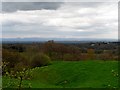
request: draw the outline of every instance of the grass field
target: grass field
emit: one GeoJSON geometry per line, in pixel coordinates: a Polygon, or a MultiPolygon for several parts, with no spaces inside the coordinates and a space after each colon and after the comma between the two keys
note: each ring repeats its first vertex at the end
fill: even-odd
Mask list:
{"type": "MultiPolygon", "coordinates": [[[[31,87],[32,88],[106,88],[110,87],[115,88],[113,87],[118,87],[118,76],[117,78],[118,70],[118,62],[116,61],[75,61],[77,62],[69,61],[55,61],[57,62],[53,62],[51,65],[42,67],[38,67],[34,68],[30,71],[32,71],[33,78],[30,80],[24,80],[22,84],[23,84],[24,87],[28,87],[28,83],[31,87]]],[[[17,79],[13,79],[11,80],[10,78],[3,76],[3,87],[17,87],[17,86],[13,84],[18,82],[18,80],[17,79]]]]}

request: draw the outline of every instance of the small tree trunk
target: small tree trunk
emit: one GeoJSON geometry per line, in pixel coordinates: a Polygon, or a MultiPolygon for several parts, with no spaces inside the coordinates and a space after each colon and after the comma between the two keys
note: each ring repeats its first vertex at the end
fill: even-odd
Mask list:
{"type": "Polygon", "coordinates": [[[22,81],[23,79],[21,75],[20,77],[20,81],[19,86],[19,90],[21,89],[22,81]]]}

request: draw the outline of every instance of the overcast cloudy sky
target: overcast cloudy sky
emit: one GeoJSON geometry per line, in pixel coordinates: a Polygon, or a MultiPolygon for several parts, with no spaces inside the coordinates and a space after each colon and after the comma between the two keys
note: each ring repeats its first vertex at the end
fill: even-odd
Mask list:
{"type": "Polygon", "coordinates": [[[105,3],[99,2],[68,2],[64,3],[54,2],[3,2],[2,5],[2,13],[0,13],[0,20],[2,20],[2,30],[3,38],[17,38],[34,37],[53,38],[108,38],[117,39],[118,37],[118,7],[117,3],[109,2],[105,3]]]}

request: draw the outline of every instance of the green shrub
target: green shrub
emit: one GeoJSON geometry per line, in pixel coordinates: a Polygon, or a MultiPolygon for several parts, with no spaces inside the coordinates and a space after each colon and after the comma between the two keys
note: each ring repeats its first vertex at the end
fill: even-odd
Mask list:
{"type": "Polygon", "coordinates": [[[36,54],[32,57],[32,59],[31,63],[32,67],[38,67],[48,65],[52,62],[51,61],[50,59],[47,55],[40,53],[36,54]]]}

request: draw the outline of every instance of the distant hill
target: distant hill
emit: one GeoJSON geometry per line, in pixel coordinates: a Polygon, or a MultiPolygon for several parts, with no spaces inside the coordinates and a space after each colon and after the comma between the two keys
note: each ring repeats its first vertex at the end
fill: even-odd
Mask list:
{"type": "Polygon", "coordinates": [[[42,41],[47,41],[51,40],[58,41],[117,41],[117,39],[101,39],[87,38],[2,38],[3,43],[5,41],[29,41],[33,42],[42,41]]]}

